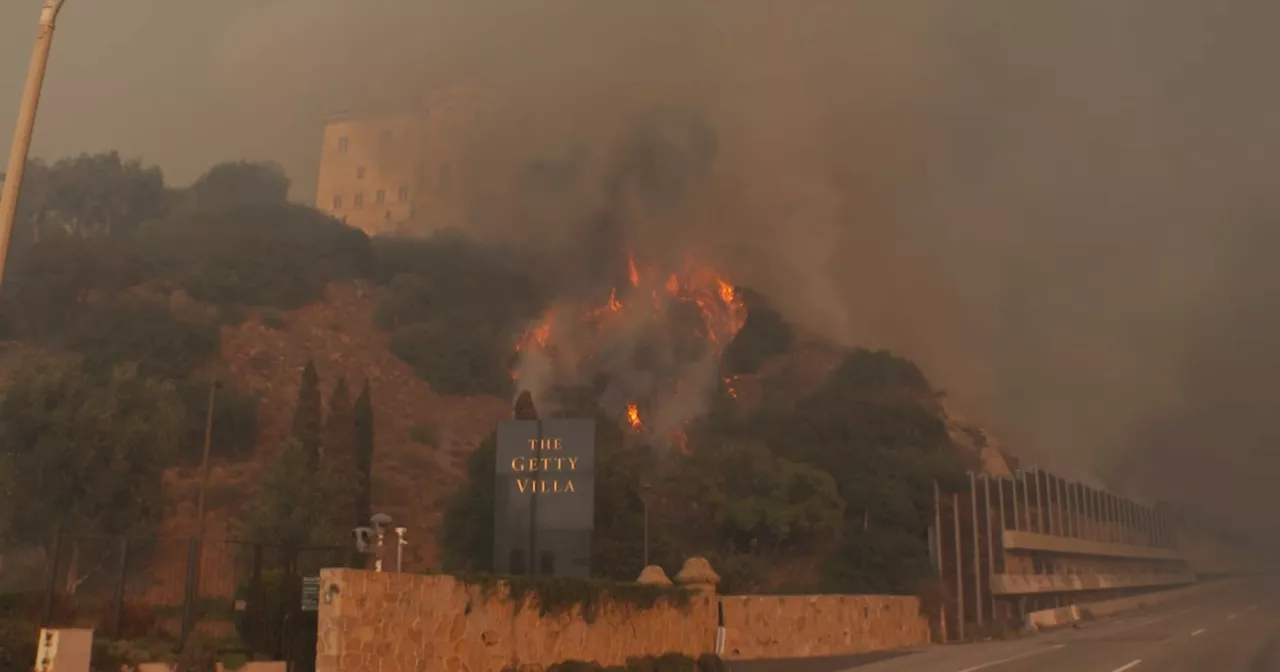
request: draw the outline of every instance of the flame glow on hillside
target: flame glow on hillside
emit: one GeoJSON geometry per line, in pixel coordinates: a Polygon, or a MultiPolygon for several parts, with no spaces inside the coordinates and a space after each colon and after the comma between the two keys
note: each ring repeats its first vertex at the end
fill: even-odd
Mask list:
{"type": "Polygon", "coordinates": [[[710,393],[721,383],[718,372],[721,353],[745,323],[747,310],[736,288],[714,270],[697,264],[689,257],[674,271],[640,265],[628,254],[625,285],[614,287],[596,303],[558,303],[527,329],[515,346],[520,356],[513,376],[540,403],[553,385],[603,385],[601,401],[607,411],[615,412],[624,428],[653,440],[664,440],[677,447],[684,448],[683,426],[703,412],[710,393]]]}

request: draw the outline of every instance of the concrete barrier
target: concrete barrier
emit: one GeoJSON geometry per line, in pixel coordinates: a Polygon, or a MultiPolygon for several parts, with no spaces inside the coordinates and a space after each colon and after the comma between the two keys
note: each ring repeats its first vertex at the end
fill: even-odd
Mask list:
{"type": "Polygon", "coordinates": [[[1171,574],[1148,574],[1130,575],[1108,574],[1042,575],[1024,574],[992,574],[988,581],[988,590],[995,595],[1023,595],[1137,588],[1151,588],[1195,584],[1196,576],[1188,573],[1171,574]]]}
{"type": "Polygon", "coordinates": [[[1038,630],[1068,625],[1084,620],[1107,617],[1133,610],[1165,604],[1180,599],[1209,593],[1240,584],[1244,579],[1214,581],[1182,588],[1162,591],[1130,597],[1032,612],[1027,614],[1025,624],[1029,630],[1038,630]]]}

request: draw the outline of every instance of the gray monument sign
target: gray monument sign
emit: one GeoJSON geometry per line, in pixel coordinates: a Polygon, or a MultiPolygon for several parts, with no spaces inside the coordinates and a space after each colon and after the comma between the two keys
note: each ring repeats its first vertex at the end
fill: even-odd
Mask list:
{"type": "Polygon", "coordinates": [[[589,577],[591,538],[594,522],[595,421],[587,419],[550,419],[546,420],[507,420],[499,425],[497,432],[494,544],[494,572],[500,574],[524,574],[533,572],[549,575],[589,577]]]}

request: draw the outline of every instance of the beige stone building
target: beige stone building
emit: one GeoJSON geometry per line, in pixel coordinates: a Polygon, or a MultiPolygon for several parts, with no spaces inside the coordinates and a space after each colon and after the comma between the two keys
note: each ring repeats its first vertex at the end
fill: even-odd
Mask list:
{"type": "Polygon", "coordinates": [[[484,114],[494,106],[487,93],[477,87],[455,87],[434,92],[415,110],[335,116],[325,125],[316,194],[316,207],[372,235],[425,235],[437,230],[465,225],[468,203],[465,181],[458,179],[468,140],[481,124],[484,114]]]}

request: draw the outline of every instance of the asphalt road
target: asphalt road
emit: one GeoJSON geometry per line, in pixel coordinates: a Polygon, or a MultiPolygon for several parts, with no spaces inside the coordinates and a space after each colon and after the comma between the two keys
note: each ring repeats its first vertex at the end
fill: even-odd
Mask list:
{"type": "Polygon", "coordinates": [[[731,672],[1028,672],[1280,672],[1280,584],[1255,582],[1149,609],[1016,640],[925,648],[888,657],[817,661],[758,661],[750,663],[729,663],[731,672]]]}

